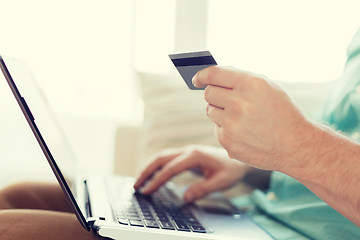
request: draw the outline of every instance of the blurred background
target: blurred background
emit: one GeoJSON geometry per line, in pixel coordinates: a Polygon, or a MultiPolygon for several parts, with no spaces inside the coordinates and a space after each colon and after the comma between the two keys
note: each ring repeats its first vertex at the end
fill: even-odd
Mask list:
{"type": "MultiPolygon", "coordinates": [[[[89,172],[105,174],[112,172],[115,147],[114,141],[116,129],[123,124],[140,124],[143,118],[143,103],[136,74],[141,72],[165,75],[174,69],[167,55],[171,53],[204,50],[211,50],[219,65],[228,65],[265,74],[270,78],[285,82],[327,82],[340,77],[346,58],[346,47],[359,26],[359,14],[360,4],[358,0],[326,1],[252,0],[102,0],[14,0],[10,1],[0,0],[0,54],[25,60],[62,123],[67,136],[83,167],[89,172]]],[[[15,104],[11,105],[12,96],[1,90],[0,135],[0,187],[21,180],[53,180],[50,170],[32,135],[15,104]]],[[[7,89],[1,76],[1,87],[7,89]]]]}

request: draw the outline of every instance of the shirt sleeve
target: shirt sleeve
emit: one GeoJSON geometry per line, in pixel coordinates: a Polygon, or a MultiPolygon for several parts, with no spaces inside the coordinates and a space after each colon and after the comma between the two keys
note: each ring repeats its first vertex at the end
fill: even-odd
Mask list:
{"type": "Polygon", "coordinates": [[[333,90],[324,106],[322,120],[328,123],[336,129],[341,131],[356,140],[360,141],[360,28],[353,38],[347,50],[347,59],[342,76],[339,79],[333,89],[333,90]]]}

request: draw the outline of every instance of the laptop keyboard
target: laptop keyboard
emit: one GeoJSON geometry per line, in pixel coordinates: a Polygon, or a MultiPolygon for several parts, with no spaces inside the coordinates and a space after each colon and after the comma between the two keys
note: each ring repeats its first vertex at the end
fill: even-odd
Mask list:
{"type": "Polygon", "coordinates": [[[126,200],[120,200],[113,199],[113,211],[114,215],[120,224],[141,227],[164,229],[178,231],[196,232],[201,233],[206,233],[206,229],[193,214],[189,206],[177,206],[175,203],[175,197],[167,188],[161,188],[160,190],[149,196],[142,195],[138,193],[135,193],[126,200]]]}

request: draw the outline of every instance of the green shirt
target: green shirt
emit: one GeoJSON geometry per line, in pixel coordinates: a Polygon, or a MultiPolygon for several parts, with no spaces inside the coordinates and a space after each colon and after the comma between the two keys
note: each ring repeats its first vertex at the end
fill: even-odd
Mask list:
{"type": "MultiPolygon", "coordinates": [[[[250,206],[256,206],[249,213],[255,221],[269,232],[277,239],[285,240],[306,239],[320,239],[333,240],[346,239],[344,240],[360,239],[360,228],[344,217],[320,199],[303,185],[296,180],[284,174],[277,172],[273,172],[270,183],[270,187],[267,194],[257,189],[248,197],[241,197],[233,199],[233,203],[239,207],[250,206]]],[[[356,140],[360,140],[360,30],[359,30],[348,47],[347,56],[348,56],[342,77],[338,81],[331,96],[324,107],[323,121],[328,123],[356,140]]]]}

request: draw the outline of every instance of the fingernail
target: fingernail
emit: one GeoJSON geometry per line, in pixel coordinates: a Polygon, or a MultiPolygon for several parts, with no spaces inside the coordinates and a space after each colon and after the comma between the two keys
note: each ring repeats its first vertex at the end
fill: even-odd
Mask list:
{"type": "Polygon", "coordinates": [[[192,79],[192,83],[195,87],[197,79],[197,75],[196,73],[192,79]]]}

